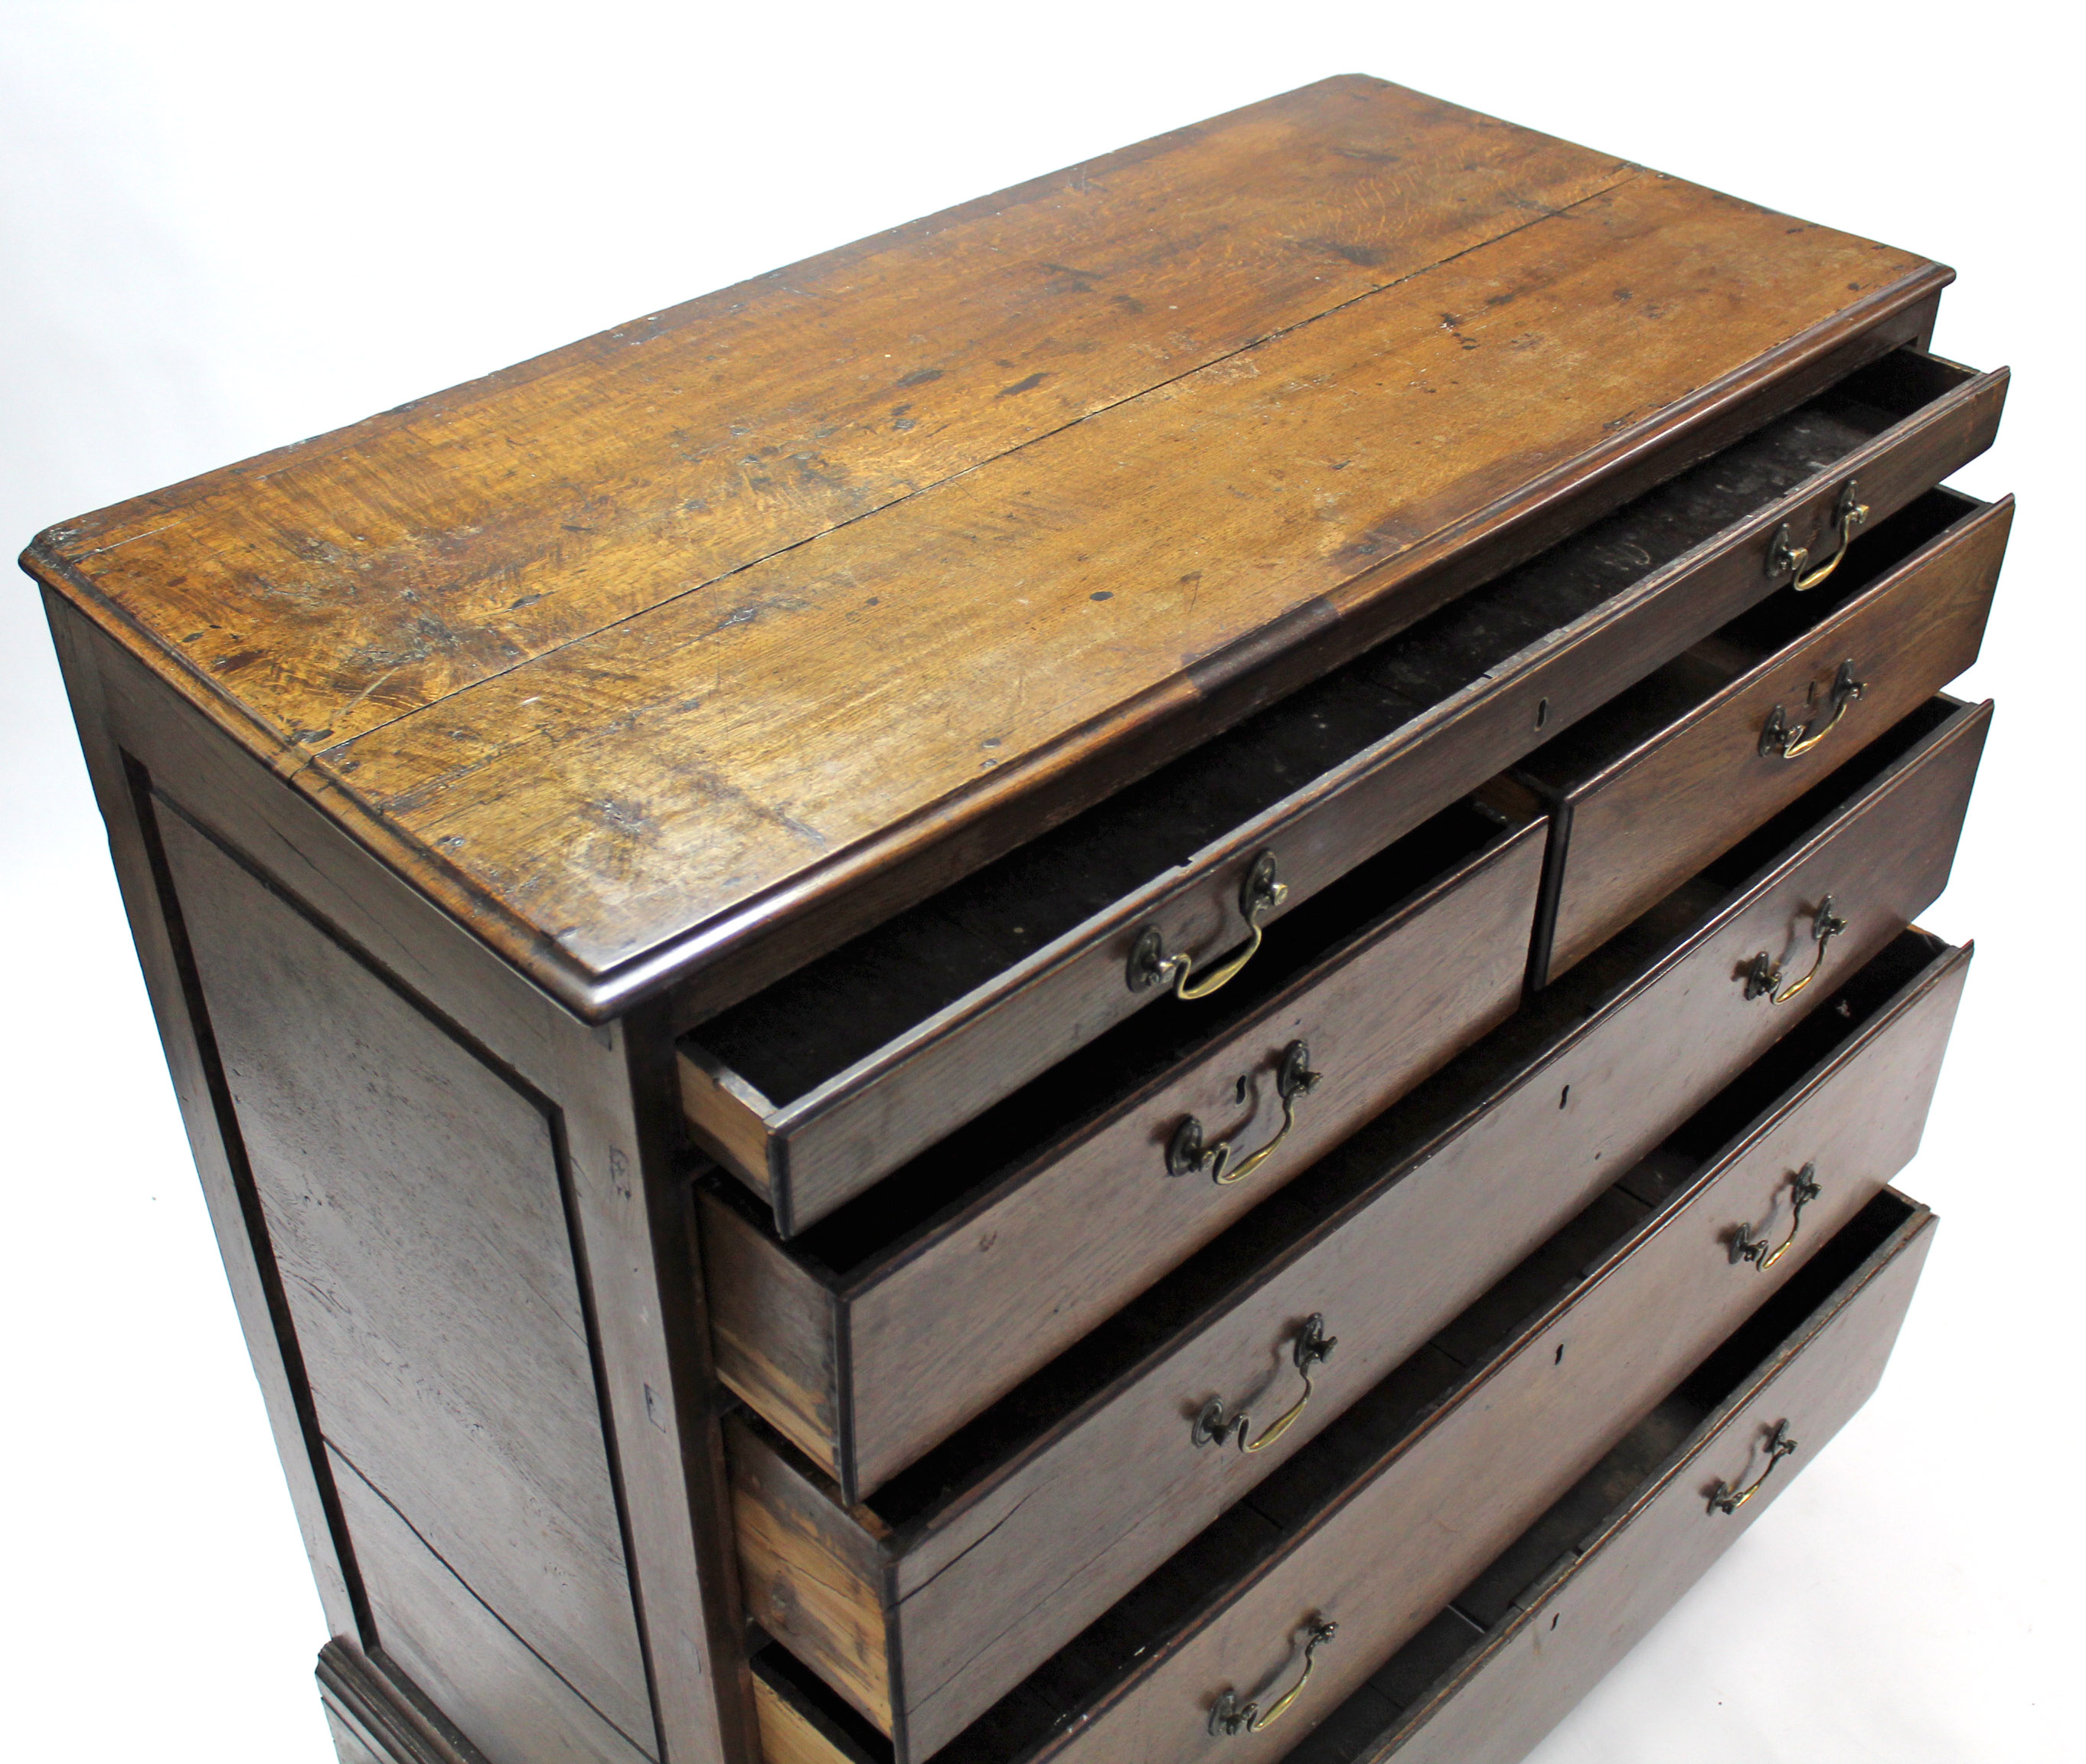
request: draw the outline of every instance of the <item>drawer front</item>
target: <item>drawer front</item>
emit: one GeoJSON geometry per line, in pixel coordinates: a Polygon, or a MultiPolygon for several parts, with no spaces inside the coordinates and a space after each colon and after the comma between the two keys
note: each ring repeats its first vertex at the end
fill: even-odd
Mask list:
{"type": "MultiPolygon", "coordinates": [[[[1819,1268],[1695,1371],[1625,1444],[1488,1562],[1411,1648],[1381,1667],[1356,1660],[1352,1627],[1337,1632],[1280,1724],[1258,1735],[1209,1736],[1202,1751],[1169,1745],[1168,1734],[1122,1732],[1110,1763],[1152,1764],[1162,1757],[1294,1758],[1313,1764],[1516,1764],[1793,1481],[1875,1390],[1897,1338],[1933,1237],[1933,1214],[1888,1192],[1849,1234],[1853,1247],[1836,1240],[1819,1268]],[[1678,1415],[1703,1419],[1668,1452],[1678,1415]],[[1783,1464],[1773,1459],[1777,1437],[1795,1442],[1783,1464]],[[1474,1638],[1458,1652],[1457,1633],[1474,1638]]],[[[767,1647],[752,1660],[766,1764],[888,1764],[892,1749],[777,1647],[767,1647]]],[[[1011,1764],[1089,1749],[1083,1732],[1094,1712],[1062,1707],[1061,1722],[1078,1721],[1080,1737],[1034,1745],[960,1739],[946,1753],[950,1764],[1011,1764]]],[[[1207,1729],[1215,1698],[1150,1706],[1152,1721],[1207,1729]]],[[[1300,1677],[1296,1645],[1275,1663],[1266,1702],[1275,1702],[1300,1677]]]]}
{"type": "MultiPolygon", "coordinates": [[[[1411,1246],[1397,1203],[1402,1183],[1260,1277],[1072,1416],[1038,1447],[989,1476],[986,1493],[952,1516],[872,1529],[749,1427],[728,1430],[748,1614],[895,1741],[900,1761],[930,1755],[1266,1476],[1448,1319],[1437,1308],[1416,1315],[1402,1295],[1426,1276],[1427,1247],[1411,1246]],[[1316,1311],[1341,1343],[1337,1359],[1313,1369],[1311,1400],[1262,1452],[1197,1447],[1190,1421],[1214,1391],[1235,1411],[1247,1392],[1261,1440],[1300,1394],[1291,1354],[1300,1319],[1316,1311]]],[[[1969,957],[1910,934],[1862,978],[1857,1026],[1841,1038],[1809,1031],[1739,1090],[1690,1124],[1691,1144],[1638,1169],[1629,1191],[1649,1206],[1713,1180],[1718,1194],[1671,1229],[1693,1244],[1696,1271],[1729,1270],[1704,1285],[1709,1327],[1758,1302],[1875,1192],[1915,1151],[1969,957]],[[1651,1185],[1663,1168],[1684,1171],[1671,1192],[1651,1185]]],[[[1460,1187],[1476,1168],[1449,1147],[1414,1170],[1460,1187]]],[[[1615,1026],[1641,1046],[1653,996],[1647,994],[1615,1026]]],[[[1532,1089],[1555,1117],[1555,1086],[1539,1067],[1532,1089]]],[[[1543,1142],[1539,1108],[1522,1144],[1543,1142]]],[[[1530,1158],[1518,1174],[1534,1182],[1542,1167],[1530,1158]]]]}
{"type": "Polygon", "coordinates": [[[1156,934],[1166,951],[1192,952],[1206,968],[1248,937],[1241,885],[1261,851],[1274,851],[1288,895],[1264,920],[1297,905],[1449,803],[1522,758],[1558,729],[1591,710],[1774,590],[1765,560],[1782,526],[1813,548],[1830,532],[1840,488],[1854,476],[1879,522],[1989,446],[2004,403],[2005,372],[1982,374],[1905,352],[1922,403],[1785,494],[1776,496],[1635,581],[1619,579],[1613,596],[1555,629],[1530,629],[1526,644],[1394,731],[1120,897],[804,1096],[777,1105],[702,1049],[700,1028],[683,1050],[683,1101],[692,1128],[706,1149],[769,1201],[785,1235],[807,1226],[1156,998],[1125,983],[1139,938],[1156,934]]]}
{"type": "MultiPolygon", "coordinates": [[[[1117,1310],[1252,1205],[1266,1190],[1266,1170],[1230,1191],[1196,1178],[1126,1181],[1119,1163],[1084,1159],[968,1210],[849,1304],[849,1339],[858,1493],[874,1487],[1117,1310]]],[[[1628,1156],[1641,1155],[1662,1127],[1714,1090],[1786,1029],[1785,989],[1752,997],[1739,973],[1761,955],[1792,978],[1811,961],[1824,899],[1846,927],[1824,946],[1816,993],[1862,965],[1936,897],[1947,880],[1988,720],[1990,706],[1965,707],[1892,769],[1694,951],[1652,1089],[1671,1101],[1663,1118],[1640,1117],[1646,1139],[1632,1148],[1616,1145],[1587,1174],[1588,1191],[1597,1191],[1628,1156]]],[[[1483,967],[1520,944],[1518,880],[1469,906],[1457,925],[1414,929],[1394,1020],[1399,1026],[1460,1018],[1475,1029],[1506,1012],[1476,1012],[1497,978],[1483,967]]],[[[1330,1086],[1373,1058],[1392,1062],[1398,1083],[1374,1087],[1383,1100],[1419,1078],[1393,1029],[1364,1044],[1346,1068],[1301,1002],[1271,1020],[1259,1038],[1263,1061],[1272,1063],[1292,1038],[1306,1038],[1330,1086]]],[[[1467,1188],[1425,1243],[1450,1281],[1474,1246],[1467,1188]]],[[[1545,1234],[1518,1198],[1501,1191],[1501,1207],[1480,1231],[1509,1238],[1521,1221],[1531,1243],[1545,1234]]],[[[1163,1113],[1150,1121],[1145,1168],[1163,1173],[1156,1150],[1179,1120],[1163,1113]]]]}
{"type": "MultiPolygon", "coordinates": [[[[1655,1055],[1670,1036],[1669,1002],[1689,990],[1684,966],[1501,1099],[1488,1116],[1384,1192],[1251,1284],[1232,1306],[1092,1406],[957,1522],[896,1558],[891,1574],[901,1677],[893,1689],[915,1758],[930,1753],[1301,1447],[1559,1224],[1686,1111],[1690,1099],[1662,1092],[1655,1055]],[[1271,1424],[1294,1400],[1301,1382],[1289,1362],[1300,1321],[1316,1314],[1340,1342],[1338,1357],[1313,1371],[1313,1400],[1285,1432],[1261,1453],[1195,1448],[1188,1420],[1214,1394],[1232,1407],[1258,1387],[1249,1412],[1271,1424]],[[1576,1076],[1573,1107],[1559,1110],[1560,1064],[1576,1076]],[[1634,1111],[1633,1124],[1595,1124],[1634,1111]]],[[[1722,1332],[1862,1205],[1915,1153],[1968,965],[1967,951],[1939,956],[1811,1081],[1731,1153],[1710,1199],[1671,1225],[1659,1253],[1673,1256],[1679,1310],[1696,1304],[1705,1327],[1722,1332]],[[1796,1173],[1809,1165],[1819,1191],[1799,1207],[1796,1173]]],[[[748,1583],[775,1581],[766,1561],[748,1564],[748,1583]]]]}
{"type": "MultiPolygon", "coordinates": [[[[1532,823],[1494,849],[1444,891],[1417,903],[1282,991],[1253,1016],[1062,1144],[989,1187],[841,1295],[851,1430],[811,1451],[854,1498],[875,1487],[1110,1314],[1384,1106],[1512,1012],[1518,996],[1543,858],[1543,828],[1532,823]]],[[[728,1315],[717,1326],[720,1373],[736,1385],[747,1356],[722,1347],[742,1340],[728,1315]]],[[[740,1392],[765,1413],[758,1388],[740,1392]]]]}
{"type": "Polygon", "coordinates": [[[1580,1549],[1576,1559],[1523,1595],[1514,1610],[1352,1764],[1518,1764],[1778,1497],[1875,1390],[1897,1337],[1934,1235],[1935,1216],[1920,1208],[1832,1302],[1717,1414],[1677,1461],[1580,1549]],[[1778,1429],[1799,1447],[1750,1501],[1728,1514],[1712,1504],[1718,1489],[1743,1489],[1760,1476],[1778,1429]]]}
{"type": "Polygon", "coordinates": [[[1558,848],[1548,939],[1539,927],[1537,961],[1544,979],[1556,976],[1799,795],[1846,755],[1916,708],[1976,661],[2012,516],[2011,499],[1971,511],[1813,629],[1709,698],[1628,762],[1567,795],[1552,834],[1558,848]],[[1844,689],[1842,668],[1858,688],[1858,697],[1844,689]]]}
{"type": "Polygon", "coordinates": [[[1734,1234],[1786,1215],[1788,1186],[1806,1166],[1816,1171],[1823,1192],[1802,1223],[1821,1229],[1852,1217],[1913,1152],[1954,1004],[1955,986],[1929,987],[1918,1002],[1726,1158],[1472,1383],[1462,1386],[1363,1484],[1331,1493],[1313,1511],[1286,1512],[1279,1482],[1256,1497],[1255,1505],[1291,1533],[1280,1553],[1187,1634],[1160,1649],[1066,1738],[1033,1749],[1034,1758],[1126,1764],[1181,1764],[1206,1758],[1275,1760],[1366,1678],[1626,1433],[1798,1268],[1803,1236],[1770,1268],[1731,1257],[1734,1234]],[[1338,1624],[1339,1634],[1316,1660],[1310,1706],[1262,1734],[1211,1735],[1208,1712],[1225,1692],[1265,1706],[1293,1659],[1292,1640],[1316,1621],[1338,1624]]]}
{"type": "MultiPolygon", "coordinates": [[[[1782,1034],[1799,1015],[1913,920],[1946,884],[1990,707],[1960,706],[1688,938],[1676,956],[1631,990],[1658,989],[1659,1035],[1585,1037],[1560,1058],[1547,1084],[1478,1124],[1455,1157],[1403,1183],[1398,1235],[1415,1320],[1423,1330],[1454,1311],[1782,1034]],[[1813,957],[1820,906],[1828,895],[1846,927],[1824,946],[1820,982],[1779,1003],[1747,983],[1759,960],[1799,969],[1813,957]]],[[[1147,1280],[1115,1276],[1102,1293],[1096,1271],[1149,1252],[1142,1238],[1182,1220],[1158,1209],[1195,1203],[1235,1216],[1239,1201],[1204,1178],[1153,1178],[1135,1184],[1108,1172],[1053,1209],[1060,1190],[1029,1184],[1009,1211],[993,1195],[849,1293],[823,1289],[789,1253],[713,1193],[701,1195],[713,1340],[720,1374],[759,1412],[841,1483],[851,1501],[1120,1307],[1147,1280]],[[867,1469],[850,1484],[845,1465],[850,1446],[867,1469]]],[[[1266,1348],[1266,1323],[1258,1319],[1203,1372],[1215,1395],[1266,1348]]],[[[1177,1261],[1212,1234],[1219,1220],[1174,1253],[1177,1261]]],[[[1300,1292],[1301,1317],[1320,1306],[1300,1292]]],[[[1155,1123],[1155,1148],[1173,1128],[1155,1123]]]]}

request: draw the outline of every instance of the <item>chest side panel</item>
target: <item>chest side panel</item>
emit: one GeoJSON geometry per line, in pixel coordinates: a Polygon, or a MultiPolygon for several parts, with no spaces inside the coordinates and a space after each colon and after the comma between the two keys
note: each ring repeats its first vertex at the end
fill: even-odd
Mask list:
{"type": "Polygon", "coordinates": [[[416,1541],[606,1726],[648,1753],[655,1748],[651,1711],[564,1191],[556,1112],[391,986],[164,803],[158,823],[210,1020],[325,1438],[383,1525],[354,1524],[351,1542],[380,1626],[379,1643],[403,1655],[444,1651],[455,1588],[435,1604],[424,1594],[434,1580],[398,1539],[416,1541]]]}

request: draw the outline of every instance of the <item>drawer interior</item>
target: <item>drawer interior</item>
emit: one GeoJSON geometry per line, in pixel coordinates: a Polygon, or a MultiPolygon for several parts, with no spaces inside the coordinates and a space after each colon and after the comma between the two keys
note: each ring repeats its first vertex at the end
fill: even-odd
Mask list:
{"type": "MultiPolygon", "coordinates": [[[[1510,824],[1500,812],[1474,799],[1458,803],[1421,825],[1271,926],[1254,961],[1201,1012],[1146,1012],[1122,1022],[904,1165],[873,1188],[790,1239],[790,1251],[799,1262],[838,1278],[881,1256],[1007,1170],[1020,1168],[1049,1143],[1068,1135],[1168,1070],[1201,1043],[1220,1038],[1310,967],[1330,956],[1499,841],[1510,824]]],[[[753,1222],[764,1222],[766,1212],[726,1178],[706,1179],[753,1222]]]]}
{"type": "MultiPolygon", "coordinates": [[[[1837,994],[1339,1418],[941,1752],[947,1764],[979,1764],[1022,1755],[1150,1650],[1252,1572],[1465,1383],[1521,1340],[1528,1329],[1652,1217],[1688,1191],[1693,1174],[1890,1003],[1948,946],[1925,931],[1908,931],[1850,978],[1837,994]]],[[[1590,1475],[1479,1577],[1392,1663],[1405,1677],[1436,1672],[1501,1613],[1512,1596],[1596,1519],[1586,1500],[1611,1502],[1620,1486],[1633,1488],[1902,1221],[1905,1204],[1887,1193],[1816,1251],[1764,1308],[1590,1475]]],[[[942,1448],[871,1496],[862,1511],[880,1531],[904,1532],[983,1478],[1044,1419],[1118,1370],[1171,1327],[1217,1298],[1238,1276],[1246,1239],[1264,1255],[1266,1238],[1243,1225],[942,1448]]],[[[767,1645],[760,1668],[829,1718],[862,1759],[888,1761],[891,1746],[777,1643],[767,1645]]],[[[1374,1695],[1373,1734],[1395,1712],[1374,1695]]]]}
{"type": "Polygon", "coordinates": [[[1530,756],[1520,768],[1538,783],[1566,791],[1598,775],[1658,736],[1733,680],[1806,635],[1960,520],[1985,505],[1952,490],[1937,488],[1852,542],[1845,563],[1829,581],[1807,594],[1776,593],[1642,680],[1530,756]]]}
{"type": "Polygon", "coordinates": [[[1665,1400],[1451,1600],[1439,1615],[1331,1714],[1290,1755],[1291,1764],[1347,1764],[1374,1748],[1404,1711],[1426,1701],[1434,1686],[1458,1672],[1463,1660],[1622,1516],[1726,1402],[1915,1212],[1904,1196],[1887,1190],[1876,1196],[1665,1400]]]}
{"type": "MultiPolygon", "coordinates": [[[[1272,926],[1257,962],[1213,1001],[1223,1012],[1187,1027],[1177,1013],[1145,1012],[1132,1017],[917,1157],[863,1195],[790,1241],[790,1259],[835,1285],[868,1273],[989,1189],[995,1175],[1180,1058],[1197,1041],[1221,1032],[1302,969],[1357,935],[1433,877],[1501,835],[1496,815],[1467,803],[1437,816],[1272,926]]],[[[1957,701],[1939,695],[1850,756],[1794,803],[1679,888],[1381,1118],[1391,1133],[1416,1131],[1438,1114],[1445,1119],[1481,1072],[1502,1073],[1633,977],[1654,952],[1678,942],[1755,876],[1837,815],[1883,773],[1956,713],[1957,701]]],[[[1258,1206],[1246,1234],[1262,1246],[1288,1231],[1295,1209],[1330,1208],[1329,1165],[1381,1166],[1370,1154],[1344,1160],[1337,1153],[1258,1206]]],[[[701,1178],[717,1198],[771,1236],[766,1209],[734,1180],[715,1172],[701,1178]]],[[[1131,1341],[1141,1304],[1110,1327],[1112,1336],[1131,1341]]],[[[1200,1254],[1214,1257],[1241,1233],[1236,1228],[1200,1254]]]]}
{"type": "Polygon", "coordinates": [[[1612,514],[978,872],[704,1023],[683,1042],[699,1063],[777,1111],[837,1084],[863,1063],[887,1059],[939,1015],[1091,918],[1496,669],[1504,662],[1625,593],[1646,576],[1780,496],[1969,379],[1968,371],[1908,350],[1872,364],[1612,514]]]}

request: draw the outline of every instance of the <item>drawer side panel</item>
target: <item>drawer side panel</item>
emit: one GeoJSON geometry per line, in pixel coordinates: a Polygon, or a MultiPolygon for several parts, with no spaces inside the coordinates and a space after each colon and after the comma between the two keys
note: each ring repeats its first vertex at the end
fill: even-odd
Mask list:
{"type": "Polygon", "coordinates": [[[698,1187],[696,1204],[714,1361],[719,1378],[828,1474],[838,1477],[842,1428],[840,1361],[832,1295],[770,1238],[715,1194],[698,1187]]]}
{"type": "Polygon", "coordinates": [[[834,1489],[814,1485],[814,1473],[785,1459],[780,1449],[759,1438],[743,1418],[734,1417],[725,1429],[744,1600],[748,1617],[779,1639],[888,1736],[892,1730],[892,1677],[884,1609],[885,1577],[873,1540],[859,1521],[860,1510],[841,1508],[834,1489]]]}

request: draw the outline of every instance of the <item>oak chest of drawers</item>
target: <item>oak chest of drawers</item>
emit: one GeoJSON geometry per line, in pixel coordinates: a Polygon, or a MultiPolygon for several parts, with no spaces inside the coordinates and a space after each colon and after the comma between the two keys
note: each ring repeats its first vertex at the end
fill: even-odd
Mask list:
{"type": "Polygon", "coordinates": [[[1971,955],[1915,927],[1946,882],[1991,711],[1943,690],[1976,658],[2012,516],[1941,484],[1992,439],[2007,384],[1927,352],[1945,269],[1360,76],[1345,76],[1076,167],[40,536],[23,560],[43,589],[181,1103],[331,1627],[317,1675],[346,1764],[1122,1764],[1518,1759],[1797,1473],[1875,1384],[1932,1235],[1933,1216],[1888,1185],[1914,1155],[1971,955]]]}

